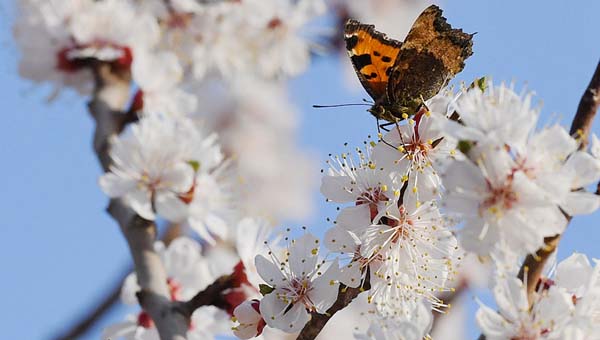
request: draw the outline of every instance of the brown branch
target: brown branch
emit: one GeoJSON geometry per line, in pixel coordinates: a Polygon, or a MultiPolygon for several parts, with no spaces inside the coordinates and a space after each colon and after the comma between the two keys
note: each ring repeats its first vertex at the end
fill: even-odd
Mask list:
{"type": "Polygon", "coordinates": [[[91,328],[94,325],[101,319],[104,314],[111,310],[117,301],[119,301],[122,284],[123,281],[131,271],[131,267],[126,269],[113,284],[108,293],[103,297],[98,305],[91,309],[89,313],[85,315],[69,330],[62,335],[55,338],[57,340],[68,340],[80,338],[88,332],[91,328]]]}
{"type": "Polygon", "coordinates": [[[583,149],[587,146],[589,139],[589,134],[592,126],[593,120],[600,105],[600,62],[599,62],[587,88],[586,89],[581,99],[575,116],[572,123],[570,131],[572,135],[577,134],[581,135],[581,149],[583,149]]]}
{"type": "MultiPolygon", "coordinates": [[[[155,323],[161,339],[166,340],[185,340],[189,322],[189,319],[174,309],[174,305],[171,301],[167,281],[166,271],[160,258],[153,248],[157,233],[155,224],[138,216],[120,200],[112,199],[107,210],[119,224],[122,232],[128,243],[139,285],[142,289],[140,303],[143,309],[148,313],[155,323]]],[[[129,98],[131,75],[129,69],[119,68],[109,63],[97,62],[92,65],[95,81],[95,89],[91,100],[88,105],[90,113],[96,122],[96,130],[94,136],[94,149],[105,172],[109,169],[111,162],[109,152],[111,139],[122,131],[130,119],[122,111],[129,98]]]]}
{"type": "Polygon", "coordinates": [[[335,302],[326,314],[311,313],[311,319],[304,327],[298,336],[296,340],[310,340],[315,339],[335,313],[341,310],[347,306],[362,292],[370,289],[369,273],[367,270],[367,278],[362,288],[354,288],[346,287],[341,285],[339,289],[338,296],[335,302]]]}
{"type": "Polygon", "coordinates": [[[195,310],[203,306],[207,306],[211,305],[223,309],[227,309],[227,303],[224,299],[223,292],[229,289],[233,288],[234,279],[232,275],[225,275],[220,277],[202,291],[198,293],[188,301],[180,304],[178,308],[182,313],[188,317],[192,315],[195,310]]]}
{"type": "Polygon", "coordinates": [[[527,277],[527,294],[530,306],[533,302],[533,297],[539,280],[543,273],[544,268],[548,260],[557,247],[561,237],[561,234],[544,238],[544,246],[537,250],[535,254],[529,254],[525,259],[520,269],[518,276],[522,281],[527,277]]]}

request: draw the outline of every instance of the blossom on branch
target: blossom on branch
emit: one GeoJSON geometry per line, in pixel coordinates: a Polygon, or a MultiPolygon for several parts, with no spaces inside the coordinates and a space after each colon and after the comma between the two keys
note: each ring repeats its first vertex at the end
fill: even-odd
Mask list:
{"type": "Polygon", "coordinates": [[[233,328],[234,335],[241,339],[249,339],[260,335],[266,324],[259,311],[260,301],[256,300],[250,300],[241,304],[235,309],[233,321],[238,323],[233,328]]]}
{"type": "Polygon", "coordinates": [[[565,260],[558,264],[554,278],[541,278],[534,294],[531,308],[528,300],[525,286],[519,279],[512,277],[499,277],[494,290],[494,295],[499,311],[497,312],[490,308],[482,305],[476,316],[477,322],[487,339],[493,340],[510,339],[557,339],[571,340],[598,339],[600,320],[600,310],[598,303],[600,301],[599,266],[591,267],[586,257],[580,254],[574,254],[565,260]]]}
{"type": "Polygon", "coordinates": [[[311,234],[306,234],[297,240],[293,240],[286,253],[287,258],[281,259],[271,253],[271,261],[260,254],[256,258],[256,266],[259,274],[269,287],[269,292],[262,299],[260,305],[260,312],[268,326],[290,333],[297,332],[307,323],[310,318],[309,312],[324,313],[332,306],[337,297],[339,283],[337,279],[339,269],[337,259],[330,263],[328,267],[319,261],[319,240],[311,234]]]}
{"type": "Polygon", "coordinates": [[[149,116],[141,120],[132,127],[131,134],[126,134],[114,139],[110,153],[113,161],[109,172],[100,178],[100,186],[107,195],[113,198],[123,198],[126,203],[142,217],[152,220],[158,215],[174,222],[186,222],[206,240],[214,243],[214,235],[223,238],[230,237],[226,220],[231,217],[230,208],[231,201],[226,173],[227,168],[214,134],[206,134],[198,123],[183,117],[149,116]]]}
{"type": "MultiPolygon", "coordinates": [[[[156,242],[155,247],[165,265],[167,271],[170,296],[172,301],[187,301],[199,292],[203,290],[217,278],[219,274],[212,271],[209,265],[210,260],[202,255],[200,244],[189,237],[180,237],[173,240],[167,247],[161,242],[156,242]]],[[[103,339],[109,339],[122,338],[136,340],[158,340],[159,336],[154,323],[149,314],[143,310],[135,314],[128,315],[125,321],[110,326],[104,330],[103,339]]],[[[195,311],[192,315],[188,333],[188,339],[202,339],[211,338],[218,334],[228,334],[228,316],[226,312],[212,306],[203,306],[195,311]]],[[[124,282],[121,292],[121,300],[127,305],[138,305],[136,294],[140,290],[135,273],[131,273],[124,282]]]]}
{"type": "Polygon", "coordinates": [[[464,226],[459,233],[464,249],[483,255],[496,253],[496,257],[520,257],[534,252],[544,244],[544,238],[562,233],[567,223],[566,215],[591,213],[600,206],[600,198],[594,194],[586,192],[582,188],[600,180],[600,162],[585,151],[578,151],[579,142],[558,125],[547,127],[538,132],[533,131],[538,120],[539,109],[531,107],[532,93],[516,94],[512,87],[491,85],[487,90],[472,89],[463,91],[456,101],[455,107],[460,116],[460,124],[449,119],[441,124],[442,129],[459,140],[457,146],[467,158],[452,162],[445,170],[443,181],[446,191],[444,202],[448,212],[457,214],[464,219],[464,226]]]}

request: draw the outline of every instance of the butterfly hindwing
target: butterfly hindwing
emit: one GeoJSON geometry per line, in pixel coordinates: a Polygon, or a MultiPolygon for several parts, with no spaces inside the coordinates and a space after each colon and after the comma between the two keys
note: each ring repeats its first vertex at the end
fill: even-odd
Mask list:
{"type": "Polygon", "coordinates": [[[402,45],[400,41],[387,38],[386,35],[375,30],[373,25],[369,25],[363,24],[355,20],[350,20],[346,23],[345,30],[345,37],[346,47],[352,63],[359,79],[363,86],[372,98],[376,101],[384,97],[387,92],[389,77],[402,45]]]}
{"type": "MultiPolygon", "coordinates": [[[[422,12],[413,25],[404,42],[393,67],[387,87],[387,99],[390,105],[398,111],[405,110],[409,111],[415,110],[422,99],[428,99],[437,93],[447,82],[464,68],[466,59],[472,55],[472,35],[451,27],[442,15],[442,11],[439,7],[432,5],[422,12]]],[[[395,112],[396,117],[401,112],[395,112]]]]}

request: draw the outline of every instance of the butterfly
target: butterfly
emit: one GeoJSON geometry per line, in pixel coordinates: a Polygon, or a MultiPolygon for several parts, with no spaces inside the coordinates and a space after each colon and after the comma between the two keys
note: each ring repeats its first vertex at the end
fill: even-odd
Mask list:
{"type": "Polygon", "coordinates": [[[353,19],[347,20],[344,36],[347,50],[360,82],[375,102],[368,111],[377,118],[392,122],[396,122],[416,113],[424,102],[439,92],[451,78],[464,68],[466,59],[472,55],[473,35],[451,27],[442,15],[442,10],[433,4],[424,10],[415,21],[404,42],[391,39],[384,34],[375,30],[374,26],[361,23],[353,19]]]}

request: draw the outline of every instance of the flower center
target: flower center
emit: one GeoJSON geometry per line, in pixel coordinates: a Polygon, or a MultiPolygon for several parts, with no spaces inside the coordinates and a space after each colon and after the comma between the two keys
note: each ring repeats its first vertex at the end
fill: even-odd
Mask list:
{"type": "Polygon", "coordinates": [[[293,305],[299,302],[303,304],[306,308],[310,310],[314,310],[314,304],[307,295],[312,289],[310,282],[306,279],[299,279],[295,278],[291,280],[290,285],[287,289],[285,288],[283,289],[289,292],[289,295],[281,296],[284,302],[291,304],[289,308],[293,305]]]}
{"type": "Polygon", "coordinates": [[[377,216],[378,212],[378,202],[384,202],[389,201],[389,198],[383,194],[381,188],[370,188],[358,197],[355,204],[357,205],[369,204],[370,213],[371,221],[377,216]]]}
{"type": "Polygon", "coordinates": [[[409,218],[408,214],[404,206],[400,206],[399,209],[400,215],[398,219],[394,219],[386,218],[385,224],[389,226],[394,229],[393,234],[391,237],[391,243],[397,243],[401,239],[406,239],[408,230],[412,228],[414,224],[413,220],[409,218]]]}
{"type": "Polygon", "coordinates": [[[488,197],[481,203],[480,208],[480,214],[483,214],[485,210],[500,217],[503,210],[510,210],[513,206],[518,200],[518,195],[514,191],[512,187],[512,180],[509,178],[504,185],[497,187],[493,187],[488,180],[488,197]]]}

